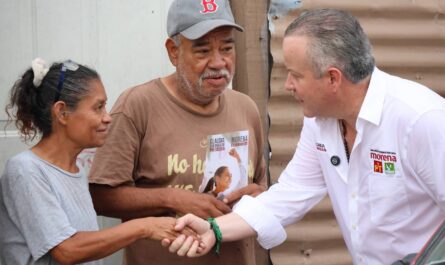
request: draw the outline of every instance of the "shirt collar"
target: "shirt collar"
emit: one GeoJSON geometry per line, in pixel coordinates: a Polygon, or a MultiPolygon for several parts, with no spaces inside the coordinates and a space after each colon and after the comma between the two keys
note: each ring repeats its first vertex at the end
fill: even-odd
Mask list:
{"type": "Polygon", "coordinates": [[[358,120],[364,120],[372,123],[376,125],[380,125],[381,116],[383,111],[383,107],[386,93],[386,82],[384,77],[386,74],[375,67],[371,77],[370,83],[358,116],[358,120]]]}
{"type": "MultiPolygon", "coordinates": [[[[383,110],[383,106],[386,93],[386,82],[384,77],[386,74],[380,70],[376,67],[375,67],[372,74],[369,86],[362,105],[360,109],[357,121],[362,120],[370,122],[376,125],[379,125],[381,117],[383,110]]],[[[316,123],[320,125],[325,123],[332,118],[326,118],[316,117],[315,119],[316,123]]]]}

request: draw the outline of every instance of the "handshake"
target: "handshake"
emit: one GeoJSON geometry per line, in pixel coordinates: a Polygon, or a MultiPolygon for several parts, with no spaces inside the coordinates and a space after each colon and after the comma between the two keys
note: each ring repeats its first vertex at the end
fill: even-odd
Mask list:
{"type": "Polygon", "coordinates": [[[177,237],[169,237],[162,239],[161,243],[163,247],[167,247],[171,253],[175,253],[179,256],[198,257],[208,253],[213,246],[217,243],[217,254],[219,251],[219,246],[222,240],[221,232],[218,225],[216,223],[215,219],[211,218],[207,221],[192,214],[188,214],[176,220],[176,223],[173,228],[176,232],[172,233],[178,235],[177,237]]]}
{"type": "MultiPolygon", "coordinates": [[[[161,240],[162,247],[167,247],[171,253],[175,253],[180,256],[197,257],[207,254],[216,243],[216,252],[218,253],[221,242],[235,241],[256,235],[255,230],[239,215],[231,211],[228,206],[238,201],[242,196],[247,195],[255,197],[266,189],[258,184],[250,184],[233,192],[224,199],[224,203],[206,194],[196,194],[187,192],[189,196],[182,196],[185,198],[195,195],[193,202],[206,202],[209,198],[217,204],[221,204],[228,209],[221,212],[217,211],[207,212],[202,209],[210,209],[203,204],[196,208],[178,209],[180,213],[193,212],[194,214],[187,214],[180,218],[176,219],[169,217],[147,217],[152,219],[151,228],[152,234],[148,238],[156,240],[161,240]],[[220,216],[215,219],[209,217],[208,221],[196,216],[220,216]],[[158,225],[153,225],[154,221],[158,225]],[[199,209],[202,211],[195,211],[199,209]]],[[[185,205],[192,205],[192,203],[184,202],[185,205]]]]}
{"type": "Polygon", "coordinates": [[[167,247],[171,253],[175,253],[180,256],[197,257],[201,256],[209,252],[216,243],[216,253],[219,254],[220,245],[222,241],[234,241],[257,235],[251,226],[238,215],[233,212],[219,217],[215,219],[211,218],[207,221],[192,214],[188,214],[176,220],[176,223],[173,228],[179,235],[174,238],[171,237],[162,239],[161,243],[163,247],[167,247]]]}

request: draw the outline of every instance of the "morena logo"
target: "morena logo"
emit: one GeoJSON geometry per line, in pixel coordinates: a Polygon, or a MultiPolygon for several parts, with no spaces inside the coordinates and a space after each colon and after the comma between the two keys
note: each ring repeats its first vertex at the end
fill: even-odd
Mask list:
{"type": "Polygon", "coordinates": [[[393,162],[397,162],[397,157],[395,155],[387,154],[382,154],[374,152],[371,152],[370,154],[370,158],[374,160],[387,161],[393,162]]]}

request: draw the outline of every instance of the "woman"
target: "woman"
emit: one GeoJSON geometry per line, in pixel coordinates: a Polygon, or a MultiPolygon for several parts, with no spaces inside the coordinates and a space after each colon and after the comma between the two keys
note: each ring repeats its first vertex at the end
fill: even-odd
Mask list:
{"type": "Polygon", "coordinates": [[[232,178],[232,176],[227,166],[220,166],[215,172],[214,176],[210,179],[203,192],[205,193],[209,193],[213,195],[219,199],[223,199],[225,197],[224,196],[223,192],[228,188],[229,188],[232,178]]]}
{"type": "Polygon", "coordinates": [[[236,150],[236,148],[231,148],[228,153],[231,157],[235,158],[239,167],[240,176],[235,176],[235,183],[232,176],[232,174],[228,166],[222,166],[218,167],[214,174],[212,178],[209,179],[203,191],[204,193],[208,193],[213,195],[217,198],[221,200],[227,195],[235,189],[240,188],[246,187],[248,183],[247,176],[247,172],[243,165],[242,165],[240,156],[236,150]],[[232,188],[229,190],[227,189],[232,188]]]}
{"type": "MultiPolygon", "coordinates": [[[[145,218],[132,220],[111,228],[99,231],[91,198],[89,193],[87,176],[76,160],[77,155],[85,148],[97,147],[103,145],[111,119],[105,108],[107,98],[101,79],[95,71],[70,61],[63,63],[55,63],[48,70],[41,59],[35,59],[32,65],[14,85],[10,92],[10,102],[6,109],[10,120],[15,119],[18,128],[25,140],[31,140],[41,133],[41,138],[35,146],[9,159],[0,181],[0,258],[2,264],[75,264],[100,259],[139,239],[150,239],[175,238],[177,234],[173,230],[175,218],[145,218]]],[[[100,260],[87,264],[101,264],[100,260]]]]}

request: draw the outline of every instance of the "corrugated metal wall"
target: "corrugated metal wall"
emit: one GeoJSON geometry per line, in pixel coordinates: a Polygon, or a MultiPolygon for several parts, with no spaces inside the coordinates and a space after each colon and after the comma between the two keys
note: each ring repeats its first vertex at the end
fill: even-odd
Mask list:
{"type": "MultiPolygon", "coordinates": [[[[371,39],[377,64],[379,68],[390,73],[425,84],[445,97],[445,0],[380,0],[368,1],[346,0],[305,0],[301,8],[291,12],[287,16],[273,20],[275,31],[271,33],[271,51],[274,61],[271,79],[271,96],[268,108],[271,119],[271,125],[269,134],[272,150],[272,156],[270,162],[270,169],[272,180],[276,179],[292,156],[296,146],[301,128],[303,115],[300,108],[291,95],[284,90],[283,86],[287,72],[283,64],[281,45],[283,34],[287,25],[303,10],[324,7],[330,7],[349,11],[359,19],[365,31],[371,39]]],[[[329,199],[325,199],[299,223],[288,227],[288,240],[282,245],[271,251],[271,258],[274,265],[300,264],[335,265],[344,265],[352,263],[332,212],[329,199]]]]}

